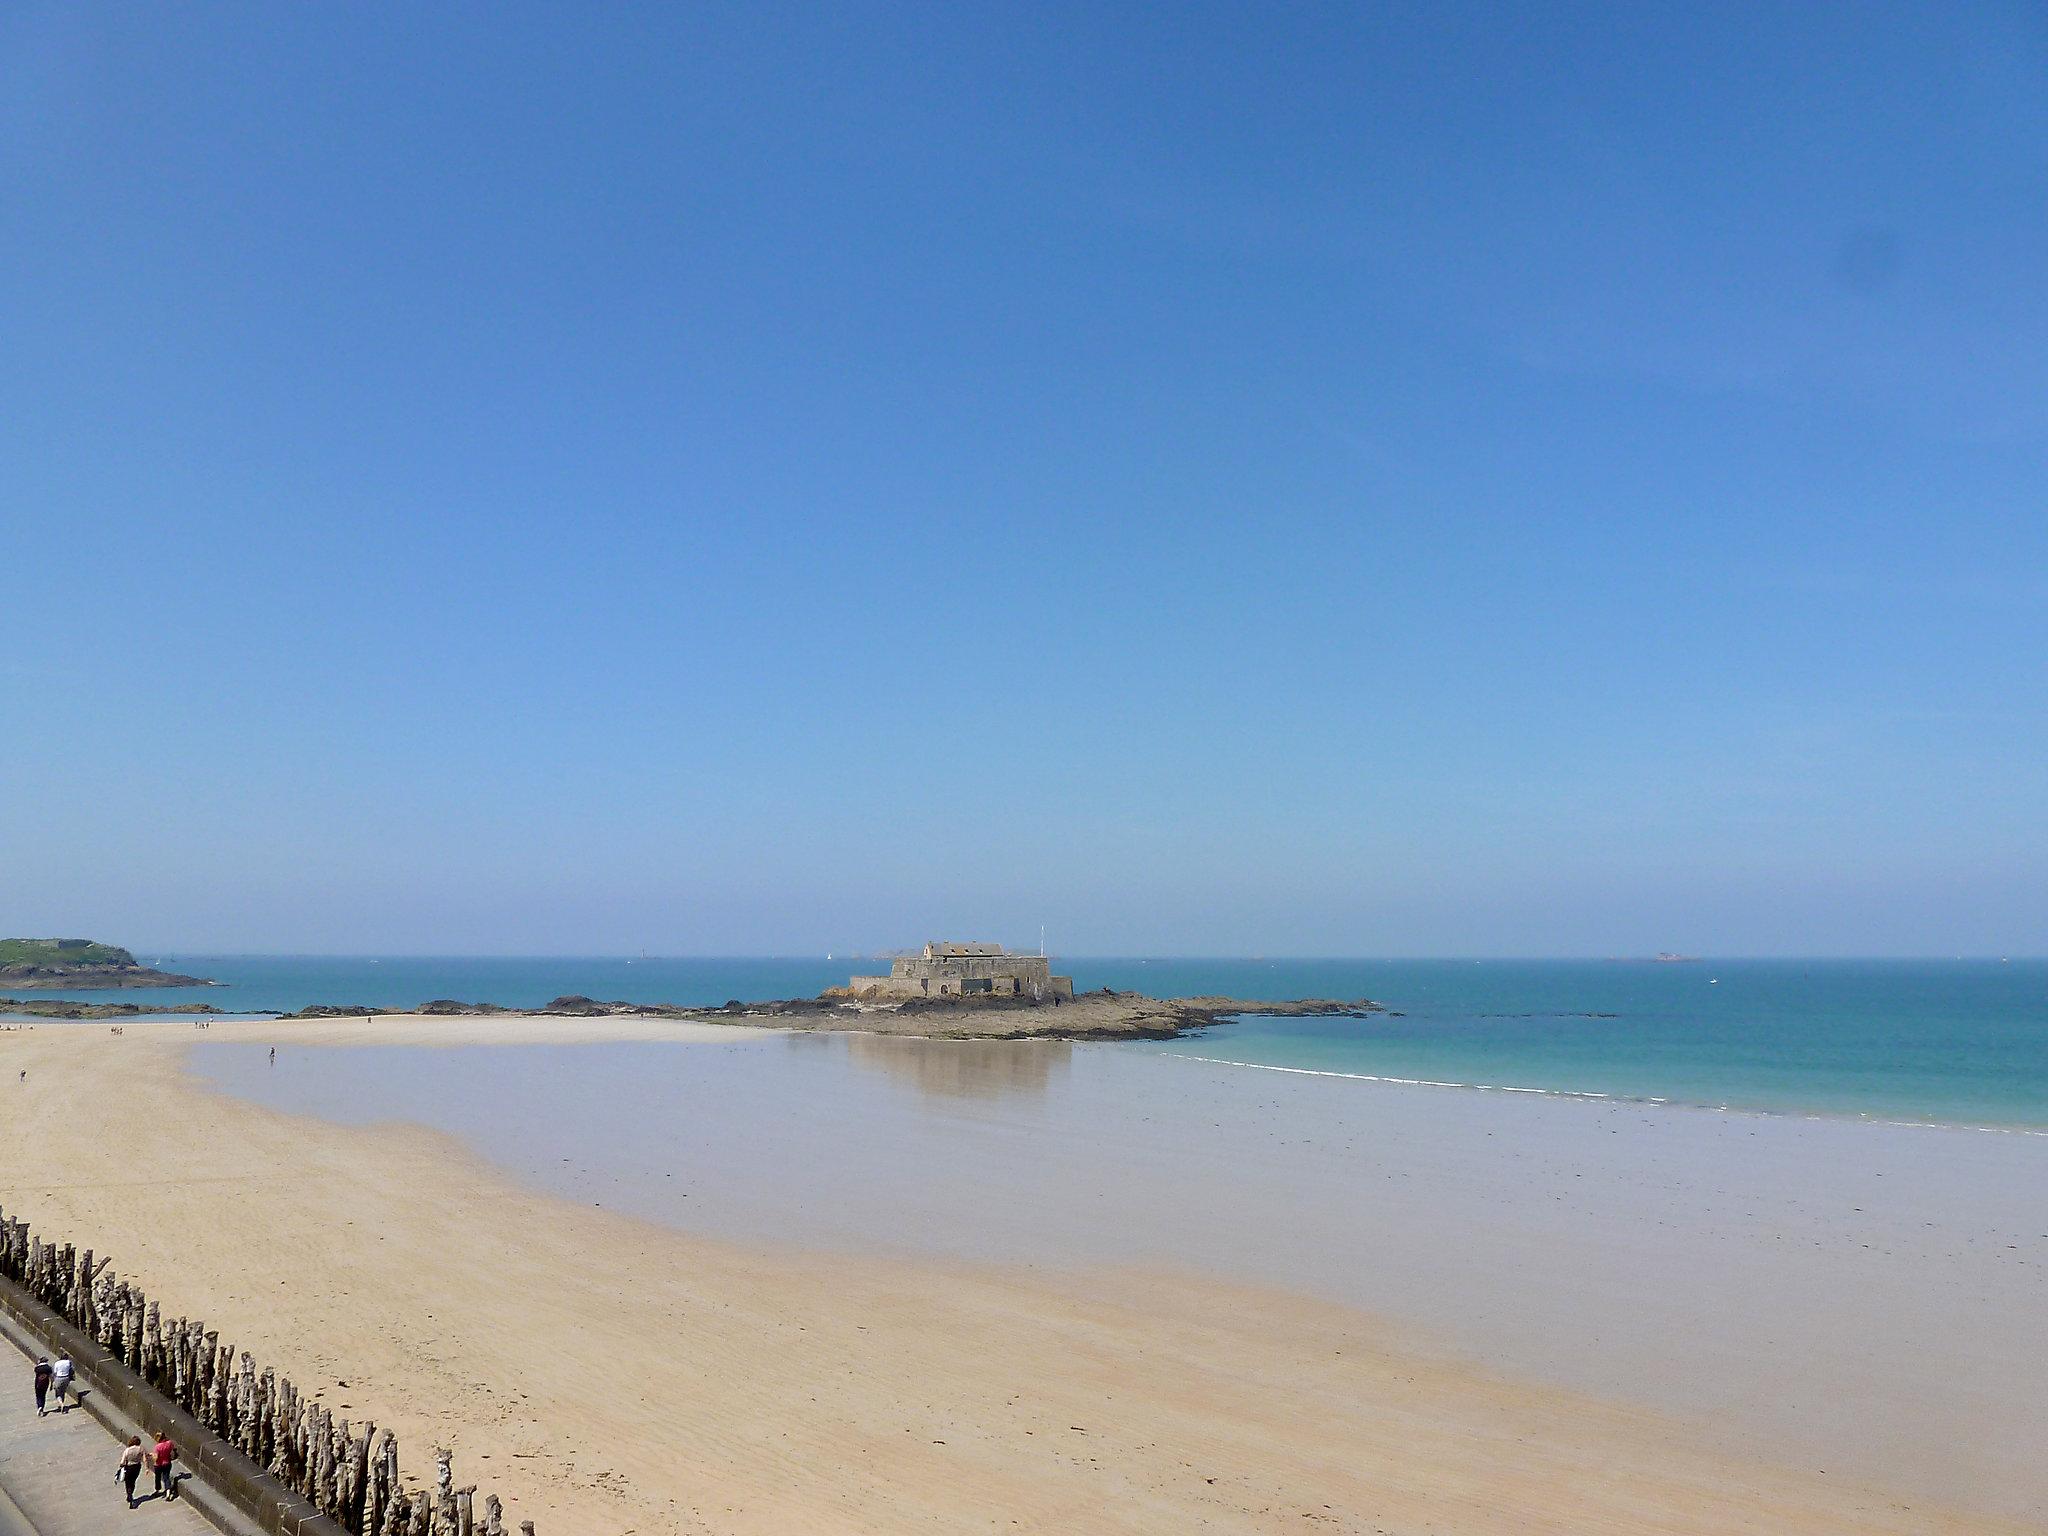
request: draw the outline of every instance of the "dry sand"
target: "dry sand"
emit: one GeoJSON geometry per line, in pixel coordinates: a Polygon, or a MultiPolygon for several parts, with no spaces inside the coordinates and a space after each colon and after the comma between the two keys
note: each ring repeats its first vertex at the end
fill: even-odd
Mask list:
{"type": "Polygon", "coordinates": [[[1431,1352],[1355,1311],[1193,1278],[1101,1272],[1057,1278],[990,1268],[849,1258],[709,1241],[519,1190],[445,1138],[413,1128],[348,1129],[283,1116],[207,1092],[182,1073],[181,1052],[195,1038],[367,1044],[702,1038],[705,1027],[648,1020],[393,1019],[312,1024],[47,1024],[0,1033],[0,1202],[45,1232],[92,1244],[173,1311],[193,1312],[339,1410],[396,1429],[416,1473],[434,1442],[455,1448],[460,1469],[549,1533],[1021,1531],[1032,1532],[1685,1533],[2012,1532],[2023,1528],[1925,1508],[1831,1476],[1732,1460],[1700,1450],[1682,1425],[1570,1393],[1505,1381],[1431,1352]]]}

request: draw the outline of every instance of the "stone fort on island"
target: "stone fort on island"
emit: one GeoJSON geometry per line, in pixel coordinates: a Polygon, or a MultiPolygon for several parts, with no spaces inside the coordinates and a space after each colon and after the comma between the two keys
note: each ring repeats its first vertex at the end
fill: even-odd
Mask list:
{"type": "Polygon", "coordinates": [[[1008,952],[998,943],[927,943],[919,954],[893,958],[889,975],[852,976],[846,991],[863,1000],[889,1001],[919,998],[1026,997],[1041,1001],[1073,998],[1072,977],[1051,975],[1047,956],[1008,952]]]}

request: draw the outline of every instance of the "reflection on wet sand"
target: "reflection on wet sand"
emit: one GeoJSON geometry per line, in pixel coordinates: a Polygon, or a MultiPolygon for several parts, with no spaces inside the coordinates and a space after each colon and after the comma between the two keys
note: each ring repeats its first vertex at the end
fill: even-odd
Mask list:
{"type": "Polygon", "coordinates": [[[851,1060],[862,1067],[876,1069],[930,1097],[988,1099],[1018,1096],[1043,1097],[1055,1076],[1064,1077],[1070,1064],[1072,1045],[1065,1041],[930,1040],[857,1035],[845,1037],[851,1060]]]}

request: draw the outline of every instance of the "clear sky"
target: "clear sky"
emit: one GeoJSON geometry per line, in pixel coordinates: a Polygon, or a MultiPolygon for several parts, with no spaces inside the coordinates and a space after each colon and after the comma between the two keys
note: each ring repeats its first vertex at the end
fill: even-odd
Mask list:
{"type": "Polygon", "coordinates": [[[0,30],[0,929],[190,950],[775,953],[1048,932],[1056,951],[1196,954],[2039,953],[2048,949],[2048,14],[2037,5],[339,5],[91,6],[16,2],[0,30]]]}

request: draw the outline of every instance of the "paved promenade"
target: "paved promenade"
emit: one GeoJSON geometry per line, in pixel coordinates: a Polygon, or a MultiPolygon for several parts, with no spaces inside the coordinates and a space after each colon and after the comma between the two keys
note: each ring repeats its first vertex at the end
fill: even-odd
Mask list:
{"type": "MultiPolygon", "coordinates": [[[[34,1408],[30,1365],[10,1343],[0,1339],[0,1536],[103,1536],[126,1531],[162,1533],[166,1536],[219,1536],[212,1527],[183,1502],[152,1498],[130,1513],[113,1474],[121,1446],[82,1407],[38,1419],[34,1408]]],[[[146,1469],[137,1488],[146,1495],[152,1483],[146,1469]]]]}

